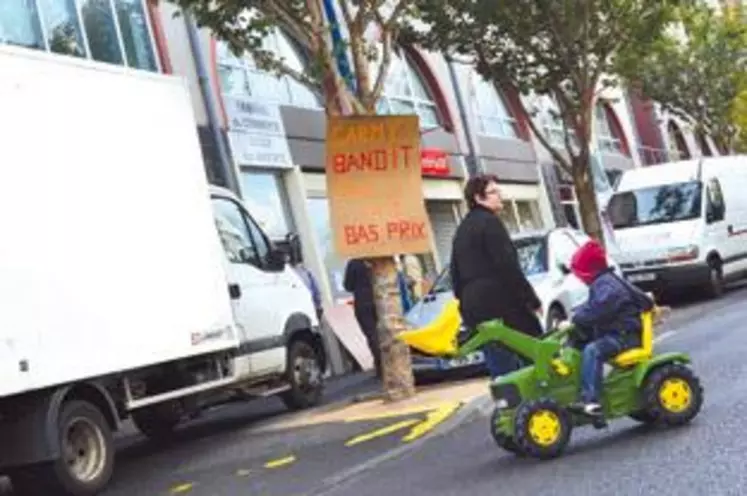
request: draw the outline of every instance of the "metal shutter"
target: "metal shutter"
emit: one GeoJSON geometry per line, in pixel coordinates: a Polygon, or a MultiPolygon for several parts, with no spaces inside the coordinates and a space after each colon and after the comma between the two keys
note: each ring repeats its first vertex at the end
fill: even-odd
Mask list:
{"type": "Polygon", "coordinates": [[[438,201],[427,201],[426,206],[427,212],[430,220],[437,252],[436,255],[440,264],[441,268],[447,267],[450,258],[453,240],[457,227],[457,223],[452,202],[438,201]]]}

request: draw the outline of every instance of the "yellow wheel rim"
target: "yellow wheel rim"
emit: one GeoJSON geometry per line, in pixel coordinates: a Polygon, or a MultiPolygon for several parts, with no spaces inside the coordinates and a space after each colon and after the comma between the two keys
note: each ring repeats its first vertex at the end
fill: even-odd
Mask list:
{"type": "Polygon", "coordinates": [[[692,392],[688,382],[680,378],[669,378],[663,382],[659,390],[659,398],[662,406],[668,411],[674,413],[680,413],[686,410],[691,405],[692,392]]]}
{"type": "Polygon", "coordinates": [[[547,447],[552,445],[557,442],[560,438],[562,428],[560,419],[554,412],[547,410],[538,410],[532,414],[529,420],[528,427],[529,434],[533,441],[540,446],[547,447]]]}

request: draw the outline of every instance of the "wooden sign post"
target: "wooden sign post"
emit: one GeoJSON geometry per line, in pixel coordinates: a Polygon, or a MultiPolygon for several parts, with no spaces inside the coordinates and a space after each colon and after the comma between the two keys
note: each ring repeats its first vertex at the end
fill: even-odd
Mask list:
{"type": "Polygon", "coordinates": [[[398,254],[430,252],[431,248],[431,228],[423,200],[420,146],[420,134],[418,116],[396,116],[372,116],[328,117],[326,174],[331,223],[337,252],[342,258],[367,258],[372,268],[376,304],[379,321],[379,338],[382,354],[384,389],[390,401],[414,395],[414,385],[408,348],[393,337],[405,327],[396,280],[397,272],[393,257],[398,254]]]}

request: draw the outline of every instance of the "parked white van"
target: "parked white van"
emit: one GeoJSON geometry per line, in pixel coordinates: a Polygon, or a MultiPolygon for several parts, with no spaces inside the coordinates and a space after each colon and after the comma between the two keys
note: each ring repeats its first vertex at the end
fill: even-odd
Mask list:
{"type": "Polygon", "coordinates": [[[609,203],[609,213],[614,229],[618,252],[614,255],[628,279],[643,289],[653,291],[697,287],[704,288],[711,297],[722,295],[724,283],[747,275],[747,155],[712,157],[670,163],[625,171],[620,178],[616,192],[609,203]]]}

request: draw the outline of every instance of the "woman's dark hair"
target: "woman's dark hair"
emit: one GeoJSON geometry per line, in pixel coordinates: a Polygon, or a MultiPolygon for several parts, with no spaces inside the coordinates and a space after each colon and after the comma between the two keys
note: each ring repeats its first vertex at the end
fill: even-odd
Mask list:
{"type": "Polygon", "coordinates": [[[477,204],[475,197],[484,198],[488,185],[492,183],[499,183],[498,176],[490,174],[486,174],[473,177],[468,180],[464,190],[464,198],[470,210],[475,208],[477,204]]]}

